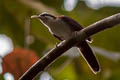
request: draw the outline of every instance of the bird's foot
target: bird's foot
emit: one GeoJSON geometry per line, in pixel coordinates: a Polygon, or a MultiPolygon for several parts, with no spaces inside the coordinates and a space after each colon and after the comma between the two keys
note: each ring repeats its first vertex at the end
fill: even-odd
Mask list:
{"type": "Polygon", "coordinates": [[[59,43],[56,43],[55,46],[57,48],[59,43]]]}

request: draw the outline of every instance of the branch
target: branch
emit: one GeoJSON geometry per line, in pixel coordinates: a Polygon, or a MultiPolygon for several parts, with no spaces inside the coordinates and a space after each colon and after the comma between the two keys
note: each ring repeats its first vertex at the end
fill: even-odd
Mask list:
{"type": "Polygon", "coordinates": [[[52,8],[49,6],[42,4],[40,1],[38,2],[34,0],[19,0],[20,2],[24,4],[29,6],[34,9],[38,12],[40,13],[43,12],[47,12],[52,14],[59,15],[56,11],[56,10],[52,8]]]}
{"type": "Polygon", "coordinates": [[[119,61],[120,59],[120,52],[116,52],[105,50],[105,49],[94,46],[93,49],[96,53],[109,59],[115,62],[119,61]]]}
{"type": "MultiPolygon", "coordinates": [[[[113,60],[111,61],[118,62],[120,59],[120,52],[115,52],[108,50],[95,46],[91,46],[91,47],[94,51],[95,53],[101,56],[103,56],[108,59],[113,60]]],[[[77,58],[81,56],[79,51],[78,51],[77,47],[74,47],[65,52],[63,56],[67,56],[72,59],[73,58],[77,58]],[[75,53],[75,54],[74,55],[74,53],[75,53]]]]}
{"type": "Polygon", "coordinates": [[[67,40],[63,41],[51,50],[44,56],[33,65],[32,64],[32,68],[31,66],[28,71],[27,71],[21,76],[19,80],[32,80],[37,74],[45,69],[49,65],[54,61],[56,61],[54,60],[63,54],[63,53],[72,47],[76,44],[81,42],[87,38],[95,34],[108,28],[110,28],[118,24],[120,24],[120,13],[114,15],[99,21],[85,28],[80,31],[74,36],[71,38],[67,40]]]}

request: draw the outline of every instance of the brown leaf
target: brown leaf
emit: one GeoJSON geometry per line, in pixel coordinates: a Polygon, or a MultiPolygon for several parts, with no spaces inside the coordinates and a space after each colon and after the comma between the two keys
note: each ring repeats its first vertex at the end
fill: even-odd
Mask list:
{"type": "Polygon", "coordinates": [[[16,48],[15,50],[14,48],[14,51],[8,55],[3,58],[3,64],[2,62],[3,69],[3,73],[8,72],[12,73],[14,76],[16,80],[24,73],[27,69],[39,59],[35,52],[34,52],[30,50],[30,51],[20,48],[16,48]]]}

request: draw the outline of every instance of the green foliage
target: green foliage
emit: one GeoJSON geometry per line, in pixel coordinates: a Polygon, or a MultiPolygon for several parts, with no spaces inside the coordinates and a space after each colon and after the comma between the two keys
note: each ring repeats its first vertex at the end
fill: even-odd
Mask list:
{"type": "Polygon", "coordinates": [[[73,64],[71,64],[67,65],[56,77],[56,80],[69,80],[67,79],[72,80],[77,80],[77,76],[75,71],[74,68],[73,64]]]}
{"type": "Polygon", "coordinates": [[[5,80],[3,76],[4,75],[0,75],[0,80],[5,80]]]}

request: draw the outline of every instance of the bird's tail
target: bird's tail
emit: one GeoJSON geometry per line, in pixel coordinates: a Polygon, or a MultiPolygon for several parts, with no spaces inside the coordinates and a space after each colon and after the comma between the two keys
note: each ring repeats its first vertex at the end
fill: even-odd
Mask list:
{"type": "Polygon", "coordinates": [[[84,41],[76,46],[78,47],[78,48],[82,56],[88,64],[91,69],[95,74],[100,71],[100,67],[98,62],[92,50],[89,45],[86,41],[84,41]]]}

